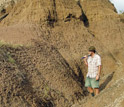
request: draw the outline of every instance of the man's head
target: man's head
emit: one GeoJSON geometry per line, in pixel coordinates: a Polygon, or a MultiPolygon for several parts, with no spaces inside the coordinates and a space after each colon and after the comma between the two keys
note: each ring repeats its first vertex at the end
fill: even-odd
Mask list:
{"type": "Polygon", "coordinates": [[[89,55],[93,55],[96,51],[96,48],[94,46],[90,46],[89,49],[89,55]]]}

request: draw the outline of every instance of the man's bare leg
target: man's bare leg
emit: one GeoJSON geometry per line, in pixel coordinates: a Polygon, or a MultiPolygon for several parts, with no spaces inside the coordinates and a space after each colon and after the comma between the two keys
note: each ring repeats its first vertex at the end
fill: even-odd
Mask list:
{"type": "Polygon", "coordinates": [[[88,91],[91,93],[93,93],[94,92],[92,88],[90,87],[88,87],[88,91]]]}
{"type": "Polygon", "coordinates": [[[94,97],[94,90],[90,87],[88,87],[88,90],[93,97],[94,97]]]}
{"type": "Polygon", "coordinates": [[[98,95],[99,93],[99,88],[95,88],[94,91],[95,91],[95,95],[98,95]]]}

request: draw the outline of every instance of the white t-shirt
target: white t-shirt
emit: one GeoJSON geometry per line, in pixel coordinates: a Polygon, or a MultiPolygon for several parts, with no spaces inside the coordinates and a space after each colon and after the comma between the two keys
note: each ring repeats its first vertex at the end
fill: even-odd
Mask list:
{"type": "Polygon", "coordinates": [[[87,60],[88,66],[88,70],[87,77],[94,78],[95,78],[98,72],[98,66],[102,65],[101,64],[101,58],[98,54],[94,54],[94,56],[93,57],[89,56],[87,60]]]}

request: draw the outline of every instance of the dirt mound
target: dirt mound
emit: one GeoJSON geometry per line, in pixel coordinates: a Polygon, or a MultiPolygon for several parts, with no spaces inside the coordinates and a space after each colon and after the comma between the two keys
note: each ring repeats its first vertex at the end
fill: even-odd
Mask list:
{"type": "Polygon", "coordinates": [[[77,98],[77,100],[82,96],[83,96],[82,90],[80,86],[73,76],[72,71],[67,65],[66,63],[67,63],[57,51],[52,47],[47,46],[47,44],[41,44],[41,45],[37,43],[37,47],[27,48],[22,47],[14,48],[6,46],[3,45],[0,49],[1,49],[1,69],[0,67],[1,74],[1,78],[0,76],[1,82],[1,92],[0,90],[1,98],[1,106],[12,106],[10,107],[17,106],[46,106],[50,107],[56,105],[57,107],[59,103],[64,103],[61,105],[69,106],[69,104],[73,103],[77,98]],[[54,60],[54,63],[50,62],[54,60]]]}
{"type": "MultiPolygon", "coordinates": [[[[40,1],[30,0],[21,0],[9,11],[7,16],[2,18],[0,25],[0,40],[1,40],[7,43],[16,44],[20,44],[24,46],[15,47],[4,45],[0,48],[1,50],[1,78],[3,83],[1,83],[1,106],[9,106],[7,105],[16,106],[14,105],[21,106],[58,106],[67,107],[78,101],[83,98],[88,94],[84,86],[84,82],[86,73],[86,69],[83,64],[81,58],[83,55],[87,54],[87,50],[89,46],[94,45],[101,56],[103,65],[101,86],[103,91],[103,96],[99,97],[100,99],[107,96],[108,92],[114,91],[112,92],[114,93],[118,91],[114,87],[113,82],[120,79],[119,78],[122,74],[123,68],[119,73],[117,67],[118,69],[120,62],[123,66],[124,61],[123,54],[124,56],[123,39],[124,31],[123,16],[119,16],[116,11],[112,4],[107,0],[82,0],[77,1],[73,0],[44,0],[40,1]],[[107,92],[106,87],[109,88],[107,92]],[[111,76],[114,71],[115,73],[111,76]],[[2,63],[3,59],[5,61],[2,63]],[[19,76],[18,78],[15,76],[19,76]]],[[[122,87],[119,86],[122,91],[123,87],[122,87]]],[[[121,98],[120,94],[117,98],[121,98]]],[[[113,102],[117,99],[113,98],[113,102]]],[[[89,103],[84,103],[88,106],[89,103]]],[[[5,13],[2,15],[6,15],[6,11],[5,13]]],[[[106,104],[110,104],[107,101],[106,104]]],[[[89,100],[85,101],[89,102],[89,100]]],[[[105,103],[103,100],[103,104],[105,103]]]]}

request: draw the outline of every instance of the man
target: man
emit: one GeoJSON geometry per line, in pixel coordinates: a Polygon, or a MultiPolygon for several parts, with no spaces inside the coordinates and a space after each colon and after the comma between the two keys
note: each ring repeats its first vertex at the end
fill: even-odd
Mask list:
{"type": "Polygon", "coordinates": [[[88,56],[84,56],[84,60],[85,64],[88,68],[88,71],[85,82],[85,87],[87,87],[89,92],[90,92],[93,97],[94,95],[94,91],[96,96],[97,95],[99,94],[99,83],[101,68],[101,58],[97,53],[96,55],[96,50],[94,46],[91,46],[89,49],[89,55],[88,56]]]}

